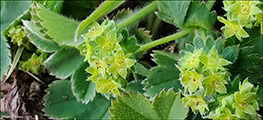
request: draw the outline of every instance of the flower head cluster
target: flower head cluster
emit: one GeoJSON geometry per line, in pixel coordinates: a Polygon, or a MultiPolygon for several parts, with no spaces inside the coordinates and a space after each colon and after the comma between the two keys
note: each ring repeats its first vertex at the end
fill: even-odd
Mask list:
{"type": "Polygon", "coordinates": [[[222,93],[226,93],[226,89],[225,84],[227,84],[226,80],[227,78],[224,66],[228,65],[232,62],[230,62],[225,59],[220,55],[219,56],[216,49],[214,45],[211,49],[208,53],[208,54],[203,51],[203,49],[196,50],[192,53],[188,51],[184,54],[186,55],[180,59],[180,66],[176,66],[180,69],[181,73],[180,74],[180,79],[181,83],[185,88],[191,94],[200,89],[206,88],[206,95],[213,94],[216,92],[222,93]]]}
{"type": "Polygon", "coordinates": [[[262,12],[257,6],[257,5],[261,3],[258,1],[241,1],[235,0],[237,1],[224,1],[224,10],[227,11],[226,17],[227,15],[227,20],[226,20],[222,17],[218,17],[218,20],[223,23],[225,24],[225,26],[221,28],[224,32],[225,37],[228,38],[234,35],[241,41],[241,38],[244,38],[249,37],[249,36],[245,30],[242,28],[244,27],[248,28],[252,28],[253,24],[252,23],[256,20],[260,21],[258,23],[262,24],[259,17],[262,12]]]}
{"type": "Polygon", "coordinates": [[[29,71],[35,74],[39,74],[39,73],[44,71],[44,67],[43,63],[47,58],[47,53],[42,52],[40,56],[38,56],[34,53],[27,61],[19,61],[20,65],[19,63],[19,69],[23,70],[24,71],[29,71]]]}
{"type": "Polygon", "coordinates": [[[85,43],[79,46],[78,48],[85,57],[85,61],[89,61],[90,66],[85,70],[92,75],[88,79],[96,84],[96,90],[101,93],[109,93],[115,95],[119,95],[121,90],[123,89],[122,83],[125,83],[127,76],[128,72],[127,71],[135,64],[135,60],[131,58],[131,54],[126,54],[122,48],[119,43],[121,42],[122,38],[122,34],[118,30],[116,25],[113,21],[105,20],[100,26],[96,21],[91,25],[89,31],[82,36],[85,38],[85,43]]]}
{"type": "Polygon", "coordinates": [[[218,98],[219,102],[220,102],[220,106],[209,114],[206,118],[219,119],[256,119],[256,111],[259,110],[258,102],[257,101],[257,97],[256,93],[258,89],[254,87],[254,85],[248,82],[248,79],[247,79],[245,80],[244,80],[242,86],[240,83],[239,87],[239,91],[238,91],[233,94],[232,94],[218,98]]]}
{"type": "Polygon", "coordinates": [[[24,46],[28,48],[29,50],[28,46],[29,48],[29,44],[30,42],[26,35],[25,31],[23,30],[21,25],[17,25],[15,28],[14,26],[10,27],[10,28],[8,32],[8,37],[9,37],[11,38],[13,43],[17,44],[19,46],[23,45],[24,46]]]}
{"type": "Polygon", "coordinates": [[[226,93],[227,91],[225,85],[229,83],[227,82],[229,78],[225,66],[226,66],[232,63],[222,57],[222,55],[219,55],[215,46],[214,45],[211,49],[206,52],[202,48],[193,50],[193,52],[187,51],[185,51],[183,56],[179,61],[179,65],[176,65],[180,71],[180,81],[184,88],[185,98],[183,98],[185,102],[184,102],[186,106],[191,107],[194,112],[198,109],[201,114],[204,114],[206,110],[208,110],[207,104],[204,98],[206,96],[210,95],[214,95],[217,93],[226,93]]]}
{"type": "MultiPolygon", "coordinates": [[[[248,82],[248,79],[244,80],[243,84],[239,83],[239,91],[230,91],[234,94],[227,94],[228,91],[226,86],[230,80],[230,74],[225,67],[231,63],[231,62],[223,58],[223,56],[219,54],[217,50],[219,46],[215,46],[216,44],[212,47],[213,44],[208,44],[207,39],[202,41],[206,44],[202,49],[195,47],[203,42],[195,42],[196,40],[200,40],[200,37],[196,37],[194,40],[194,44],[193,49],[190,49],[190,51],[181,51],[181,57],[179,60],[179,64],[175,66],[180,70],[180,81],[184,88],[183,95],[184,95],[183,100],[184,105],[191,108],[194,113],[198,110],[201,115],[204,115],[204,118],[217,119],[253,119],[258,116],[256,115],[256,111],[259,110],[257,99],[257,88],[254,87],[254,85],[248,82]],[[217,101],[213,99],[217,97],[217,101]]],[[[239,80],[238,77],[233,81],[239,80]]]]}

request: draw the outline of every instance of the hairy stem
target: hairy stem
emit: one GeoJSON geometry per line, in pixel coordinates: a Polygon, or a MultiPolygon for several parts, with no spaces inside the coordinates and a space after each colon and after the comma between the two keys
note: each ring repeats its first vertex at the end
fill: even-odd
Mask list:
{"type": "Polygon", "coordinates": [[[158,8],[157,3],[157,1],[155,1],[145,7],[141,10],[128,18],[118,24],[118,28],[121,29],[132,24],[133,23],[141,19],[150,13],[154,11],[158,8]]]}
{"type": "Polygon", "coordinates": [[[134,53],[136,53],[149,49],[154,47],[168,42],[179,38],[184,36],[190,32],[194,30],[194,28],[187,28],[183,30],[172,35],[159,39],[149,43],[145,44],[140,47],[140,49],[139,49],[134,53]]]}

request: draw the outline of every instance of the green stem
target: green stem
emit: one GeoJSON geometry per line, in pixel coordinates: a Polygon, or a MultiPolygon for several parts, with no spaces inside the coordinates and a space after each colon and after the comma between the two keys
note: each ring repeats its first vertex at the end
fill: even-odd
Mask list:
{"type": "Polygon", "coordinates": [[[126,26],[130,25],[135,22],[141,19],[150,13],[154,11],[158,8],[157,3],[159,1],[155,1],[145,7],[141,10],[128,18],[118,24],[118,28],[121,29],[125,27],[126,26]]]}
{"type": "Polygon", "coordinates": [[[148,16],[147,20],[147,24],[146,28],[147,30],[151,30],[154,17],[154,13],[150,13],[148,16]]]}
{"type": "Polygon", "coordinates": [[[186,29],[185,29],[172,35],[159,39],[149,43],[145,44],[140,47],[140,49],[139,49],[134,53],[137,53],[143,51],[144,51],[153,47],[163,44],[168,42],[179,38],[184,36],[190,32],[194,30],[194,28],[188,28],[186,29]]]}
{"type": "Polygon", "coordinates": [[[23,51],[25,47],[24,46],[20,46],[17,51],[13,60],[13,62],[10,69],[9,70],[7,75],[4,81],[2,81],[0,85],[2,85],[10,76],[13,72],[20,58],[20,56],[21,56],[23,51]]]}
{"type": "Polygon", "coordinates": [[[157,32],[161,22],[161,19],[157,18],[159,17],[156,17],[152,28],[151,34],[153,35],[152,39],[155,39],[156,35],[157,32]]]}
{"type": "Polygon", "coordinates": [[[213,6],[216,1],[217,0],[208,0],[206,4],[207,7],[209,11],[211,10],[213,6]]]}

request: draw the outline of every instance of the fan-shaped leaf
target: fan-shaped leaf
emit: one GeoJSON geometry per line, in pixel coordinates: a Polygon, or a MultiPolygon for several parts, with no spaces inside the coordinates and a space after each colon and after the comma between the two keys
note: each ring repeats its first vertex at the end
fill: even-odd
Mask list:
{"type": "Polygon", "coordinates": [[[86,62],[81,65],[80,66],[74,73],[71,80],[72,84],[72,87],[73,93],[76,97],[76,98],[84,103],[88,103],[88,102],[93,100],[96,94],[95,85],[93,82],[89,81],[87,81],[87,77],[90,75],[84,70],[90,65],[86,62]]]}
{"type": "Polygon", "coordinates": [[[80,65],[82,65],[84,61],[84,57],[80,55],[80,53],[76,48],[70,47],[63,47],[58,51],[50,56],[44,63],[44,66],[51,71],[51,74],[56,76],[58,78],[64,79],[68,77],[76,71],[76,69],[78,69],[80,65]]]}

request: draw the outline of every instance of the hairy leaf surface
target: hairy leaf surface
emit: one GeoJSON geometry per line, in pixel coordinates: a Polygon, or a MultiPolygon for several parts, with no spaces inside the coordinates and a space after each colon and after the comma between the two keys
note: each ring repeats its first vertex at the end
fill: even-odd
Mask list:
{"type": "Polygon", "coordinates": [[[158,94],[155,98],[152,103],[146,98],[145,99],[143,95],[132,92],[128,94],[123,94],[122,96],[118,96],[116,100],[112,102],[112,104],[113,108],[109,112],[113,115],[111,119],[163,119],[161,120],[170,119],[182,119],[186,118],[188,111],[188,109],[183,105],[179,95],[172,90],[169,90],[167,93],[164,91],[162,91],[159,96],[158,94]]]}
{"type": "Polygon", "coordinates": [[[47,115],[53,118],[70,119],[109,119],[109,114],[110,116],[108,109],[110,106],[110,101],[106,99],[106,98],[99,94],[97,94],[93,101],[88,103],[89,104],[82,104],[82,102],[78,101],[72,93],[71,89],[71,85],[70,81],[66,80],[57,80],[47,89],[47,93],[45,96],[45,101],[46,99],[45,105],[45,109],[44,109],[47,115]]]}
{"type": "Polygon", "coordinates": [[[176,68],[175,64],[177,63],[177,55],[171,55],[170,57],[170,53],[167,53],[159,51],[155,51],[154,56],[154,58],[158,66],[155,67],[150,70],[150,74],[148,78],[142,82],[145,84],[145,88],[146,92],[145,94],[151,97],[153,97],[157,94],[163,89],[167,90],[166,91],[170,88],[175,88],[173,89],[177,92],[180,87],[181,89],[181,85],[179,80],[179,75],[180,71],[176,68]]]}
{"type": "Polygon", "coordinates": [[[74,35],[75,31],[77,28],[79,23],[73,20],[71,20],[59,14],[49,10],[40,5],[37,6],[40,8],[38,12],[39,17],[43,20],[42,24],[48,31],[48,35],[54,38],[54,42],[55,41],[61,45],[77,46],[84,42],[84,40],[81,36],[76,43],[74,40],[74,35]]]}
{"type": "Polygon", "coordinates": [[[159,12],[157,14],[158,17],[164,21],[171,24],[175,25],[177,27],[182,28],[183,23],[186,15],[187,13],[188,8],[191,1],[160,1],[158,5],[159,12]]]}
{"type": "MultiPolygon", "coordinates": [[[[13,21],[27,10],[28,10],[30,5],[31,1],[1,1],[1,32],[9,26],[13,21]]],[[[1,66],[0,79],[1,81],[3,77],[6,73],[7,74],[9,68],[11,64],[11,52],[9,48],[9,46],[6,42],[4,35],[6,35],[6,33],[1,33],[1,66]]]]}
{"type": "Polygon", "coordinates": [[[23,21],[23,23],[25,26],[25,28],[24,29],[27,34],[28,37],[31,43],[33,44],[39,49],[45,52],[54,52],[60,49],[60,46],[54,41],[48,39],[44,37],[46,35],[40,32],[41,27],[40,29],[37,25],[36,25],[33,23],[29,21],[23,21]]]}
{"type": "Polygon", "coordinates": [[[80,55],[80,53],[76,48],[70,47],[64,47],[60,49],[60,50],[53,54],[44,62],[44,66],[51,71],[51,75],[55,75],[58,78],[64,79],[68,77],[76,71],[76,69],[78,69],[80,65],[82,65],[84,61],[84,57],[80,55]]]}
{"type": "Polygon", "coordinates": [[[87,77],[91,75],[84,70],[90,65],[86,62],[81,65],[80,66],[74,73],[71,79],[72,85],[71,84],[73,93],[76,96],[77,100],[82,101],[84,103],[88,103],[88,102],[93,100],[96,94],[95,85],[93,82],[89,81],[87,81],[87,77]]]}

